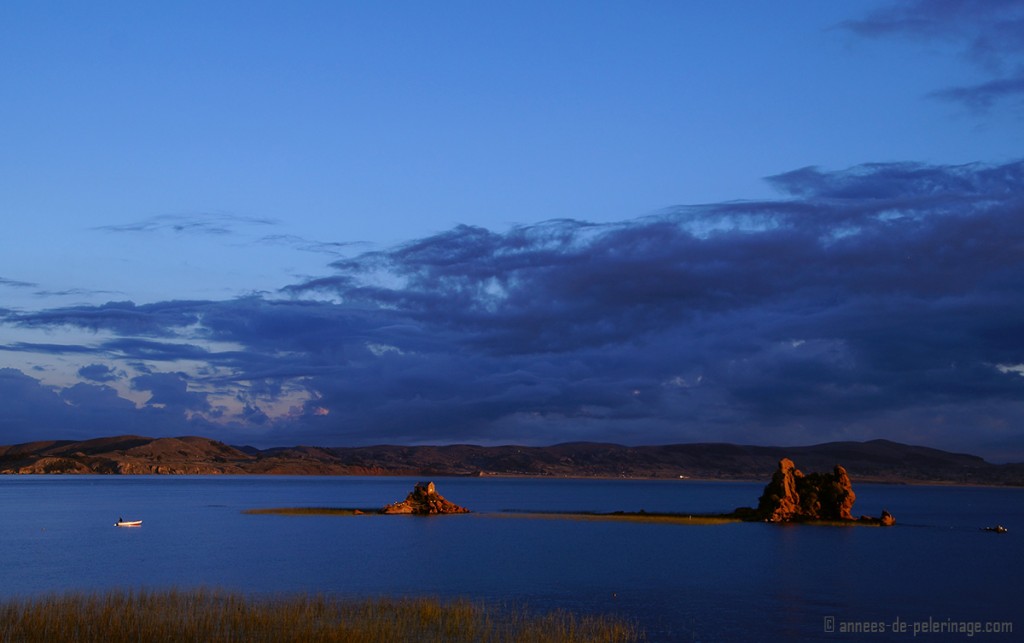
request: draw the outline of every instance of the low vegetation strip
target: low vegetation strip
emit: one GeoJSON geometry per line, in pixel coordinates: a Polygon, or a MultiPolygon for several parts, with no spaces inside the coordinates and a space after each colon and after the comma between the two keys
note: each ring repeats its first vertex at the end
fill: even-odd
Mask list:
{"type": "MultiPolygon", "coordinates": [[[[486,513],[479,513],[475,516],[486,518],[536,519],[594,521],[614,521],[644,523],[656,523],[682,525],[720,525],[744,522],[763,522],[738,513],[720,514],[697,514],[636,512],[617,511],[613,512],[544,511],[506,510],[500,512],[486,513]]],[[[343,516],[366,515],[380,515],[379,511],[372,509],[358,509],[315,507],[281,507],[245,510],[241,513],[259,515],[338,515],[343,516]]],[[[840,527],[879,526],[878,521],[868,520],[848,520],[802,519],[798,523],[813,526],[836,526],[840,527]]]]}
{"type": "MultiPolygon", "coordinates": [[[[640,522],[703,525],[708,525],[741,522],[740,518],[730,515],[717,515],[634,512],[626,512],[620,511],[608,513],[563,511],[532,511],[507,510],[496,513],[481,513],[476,515],[483,517],[553,519],[640,522]]],[[[379,515],[380,511],[373,509],[362,509],[319,507],[279,507],[243,510],[243,514],[260,515],[336,515],[343,516],[366,515],[379,515]]]]}
{"type": "Polygon", "coordinates": [[[333,508],[329,507],[277,507],[273,508],[257,508],[245,510],[241,513],[255,515],[360,515],[370,513],[377,513],[377,510],[372,509],[333,508]]]}
{"type": "Polygon", "coordinates": [[[581,616],[561,610],[538,615],[521,610],[491,608],[465,600],[446,602],[425,598],[379,599],[344,601],[318,596],[298,596],[263,599],[213,590],[167,591],[113,591],[105,593],[53,595],[43,597],[8,600],[0,604],[0,641],[38,642],[69,641],[120,643],[129,641],[322,642],[493,642],[534,641],[540,643],[645,641],[644,633],[629,622],[605,616],[581,616]]]}
{"type": "Polygon", "coordinates": [[[741,519],[730,515],[711,515],[670,513],[628,512],[619,511],[609,513],[587,512],[526,512],[510,511],[502,514],[492,514],[504,517],[530,518],[537,519],[565,519],[587,521],[614,521],[675,524],[694,525],[716,525],[741,522],[741,519]]]}

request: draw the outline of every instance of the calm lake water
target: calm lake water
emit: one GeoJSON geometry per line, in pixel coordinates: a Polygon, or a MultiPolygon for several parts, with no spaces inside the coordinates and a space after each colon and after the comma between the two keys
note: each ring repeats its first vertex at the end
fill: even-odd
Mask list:
{"type": "Polygon", "coordinates": [[[1024,489],[856,485],[855,513],[877,514],[887,507],[899,521],[894,528],[845,528],[735,523],[705,526],[519,518],[493,515],[506,510],[717,512],[757,503],[763,484],[723,482],[436,478],[439,493],[478,513],[427,518],[404,516],[287,516],[242,514],[244,509],[289,506],[377,507],[404,498],[417,480],[410,478],[211,476],[0,476],[0,597],[110,588],[216,587],[263,595],[297,592],[339,596],[406,595],[461,597],[547,609],[559,607],[585,613],[615,613],[638,621],[653,641],[871,640],[1024,640],[1024,539],[1024,489]],[[937,622],[1013,622],[1014,634],[912,634],[915,622],[937,622]],[[857,634],[842,631],[850,622],[886,623],[887,633],[857,634]],[[117,529],[111,525],[119,517],[145,520],[142,529],[117,529]],[[1004,536],[979,530],[998,522],[1011,529],[1004,536]],[[893,622],[907,624],[907,632],[891,632],[893,622]],[[825,631],[830,616],[835,632],[825,631]]]}

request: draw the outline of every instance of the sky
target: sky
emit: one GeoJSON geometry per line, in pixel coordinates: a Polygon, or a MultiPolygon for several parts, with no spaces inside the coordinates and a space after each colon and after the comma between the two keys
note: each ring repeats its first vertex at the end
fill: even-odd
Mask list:
{"type": "Polygon", "coordinates": [[[662,2],[23,2],[0,3],[0,444],[113,435],[203,435],[241,445],[548,444],[580,440],[638,444],[705,442],[787,445],[881,438],[983,455],[994,462],[1024,459],[1024,1],[662,2]]]}

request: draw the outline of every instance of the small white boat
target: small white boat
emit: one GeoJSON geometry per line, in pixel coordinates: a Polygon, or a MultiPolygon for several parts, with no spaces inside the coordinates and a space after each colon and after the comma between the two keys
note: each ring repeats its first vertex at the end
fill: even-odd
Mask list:
{"type": "Polygon", "coordinates": [[[142,524],[142,520],[130,521],[118,520],[120,521],[115,522],[113,526],[120,527],[140,527],[142,524]]]}

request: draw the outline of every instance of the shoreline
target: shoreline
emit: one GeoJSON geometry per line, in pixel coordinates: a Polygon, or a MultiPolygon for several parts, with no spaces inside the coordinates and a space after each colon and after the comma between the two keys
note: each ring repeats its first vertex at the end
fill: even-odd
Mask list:
{"type": "MultiPolygon", "coordinates": [[[[162,477],[173,478],[202,477],[256,477],[263,478],[286,477],[305,478],[454,478],[562,480],[627,481],[652,481],[675,482],[682,484],[693,482],[738,483],[763,483],[763,478],[752,477],[696,477],[678,478],[654,476],[564,475],[546,475],[503,473],[487,473],[483,475],[462,473],[416,472],[384,473],[308,473],[286,472],[148,472],[129,473],[115,472],[23,472],[1,471],[0,478],[37,477],[99,477],[122,478],[162,477]]],[[[965,482],[949,480],[890,479],[868,476],[855,478],[858,484],[873,485],[944,487],[1012,489],[1024,489],[1024,484],[1003,483],[965,482]]]]}
{"type": "Polygon", "coordinates": [[[421,477],[469,477],[567,479],[756,482],[767,478],[781,459],[790,459],[804,470],[826,471],[841,462],[854,480],[863,483],[970,486],[1024,487],[1024,462],[996,464],[974,455],[881,440],[862,442],[833,442],[802,446],[765,446],[718,443],[689,443],[637,446],[592,442],[574,442],[544,446],[451,444],[447,445],[388,445],[333,447],[303,446],[260,448],[233,445],[199,436],[153,438],[135,435],[120,435],[78,441],[54,440],[0,446],[0,474],[223,475],[283,475],[421,477]]]}

